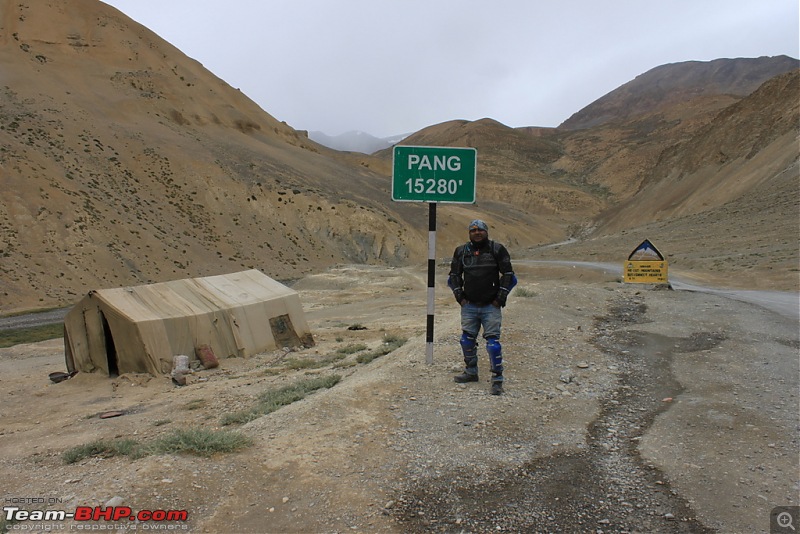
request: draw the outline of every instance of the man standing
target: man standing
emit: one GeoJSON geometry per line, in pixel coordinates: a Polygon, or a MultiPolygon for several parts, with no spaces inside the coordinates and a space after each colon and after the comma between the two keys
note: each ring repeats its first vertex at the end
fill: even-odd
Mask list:
{"type": "Polygon", "coordinates": [[[510,255],[504,245],[488,239],[488,225],[478,218],[469,224],[469,242],[456,248],[452,260],[448,283],[461,307],[461,319],[462,335],[460,341],[466,367],[464,373],[454,377],[455,382],[460,383],[478,381],[477,337],[482,327],[490,362],[492,377],[491,393],[496,396],[503,393],[503,372],[502,349],[500,342],[502,316],[501,308],[505,306],[508,294],[517,281],[513,271],[510,255]]]}

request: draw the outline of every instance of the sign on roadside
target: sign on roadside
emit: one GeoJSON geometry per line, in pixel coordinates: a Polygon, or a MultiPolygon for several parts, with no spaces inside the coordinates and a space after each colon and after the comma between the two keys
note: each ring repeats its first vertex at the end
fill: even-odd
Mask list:
{"type": "Polygon", "coordinates": [[[433,364],[435,291],[436,207],[438,203],[476,203],[477,152],[475,148],[432,147],[422,146],[406,146],[396,145],[393,150],[392,201],[421,202],[428,202],[429,216],[427,325],[426,332],[426,363],[433,364]]]}
{"type": "Polygon", "coordinates": [[[423,146],[406,146],[396,145],[393,152],[392,201],[455,203],[475,203],[476,197],[477,154],[476,148],[431,147],[423,146]]]}
{"type": "Polygon", "coordinates": [[[628,283],[668,283],[668,267],[667,262],[663,256],[649,240],[644,240],[641,244],[637,246],[629,256],[624,268],[623,282],[628,283]]]}

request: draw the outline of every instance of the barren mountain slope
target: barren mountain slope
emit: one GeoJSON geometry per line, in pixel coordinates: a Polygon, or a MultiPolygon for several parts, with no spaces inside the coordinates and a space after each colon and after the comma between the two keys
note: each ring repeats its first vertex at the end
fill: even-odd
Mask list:
{"type": "Polygon", "coordinates": [[[721,206],[696,213],[666,218],[657,222],[600,234],[565,245],[525,251],[523,256],[533,259],[562,259],[613,263],[622,266],[633,249],[645,239],[649,239],[668,260],[670,272],[677,270],[700,283],[725,288],[759,289],[797,292],[800,288],[800,252],[798,248],[797,230],[800,219],[800,206],[797,177],[800,171],[796,162],[785,171],[749,193],[721,206]]]}
{"type": "Polygon", "coordinates": [[[660,160],[633,200],[621,205],[613,215],[601,219],[606,227],[619,229],[624,226],[629,206],[636,204],[636,210],[648,209],[656,220],[683,214],[697,212],[722,205],[748,194],[754,189],[788,171],[798,160],[797,144],[800,127],[800,69],[769,80],[753,94],[721,111],[709,124],[699,130],[689,139],[672,147],[663,153],[660,160]]]}
{"type": "MultiPolygon", "coordinates": [[[[564,144],[563,155],[554,165],[555,170],[572,175],[583,176],[586,181],[607,192],[610,206],[624,201],[635,195],[643,182],[650,179],[665,149],[671,151],[676,145],[691,148],[685,142],[691,139],[720,112],[751,93],[767,80],[800,67],[798,60],[784,56],[773,57],[722,59],[706,62],[691,61],[660,66],[652,69],[604,96],[573,115],[557,129],[564,144]]],[[[765,117],[755,122],[741,125],[741,135],[765,136],[773,127],[765,117]]],[[[635,226],[639,221],[634,219],[629,226],[635,226]]],[[[793,98],[797,100],[800,96],[796,93],[793,98]]]]}
{"type": "MultiPolygon", "coordinates": [[[[277,276],[289,276],[290,271],[272,266],[308,261],[308,255],[323,253],[329,220],[338,218],[331,205],[309,188],[307,171],[312,168],[316,187],[324,187],[323,174],[365,182],[360,191],[368,191],[374,175],[354,175],[353,170],[316,157],[314,145],[264,112],[252,102],[144,28],[99,2],[87,2],[70,9],[39,3],[3,2],[3,61],[2,120],[4,200],[2,218],[4,266],[4,304],[29,300],[35,294],[59,301],[94,285],[116,285],[238,268],[247,264],[265,268],[277,276]],[[307,195],[314,195],[313,208],[327,211],[316,228],[321,235],[292,236],[281,228],[295,220],[296,204],[307,195]],[[30,269],[31,257],[41,268],[30,269]],[[264,259],[275,254],[281,263],[264,259]]],[[[349,211],[355,213],[362,200],[352,198],[349,211]]]]}
{"type": "Polygon", "coordinates": [[[692,137],[696,131],[710,122],[721,110],[738,101],[737,97],[725,94],[699,96],[688,101],[660,106],[656,109],[627,120],[610,121],[592,128],[571,131],[559,130],[555,136],[563,145],[563,155],[550,166],[554,175],[572,176],[598,191],[607,201],[607,205],[612,206],[635,195],[643,182],[651,175],[663,152],[684,140],[692,137]]]}
{"type": "Polygon", "coordinates": [[[797,230],[800,219],[800,171],[798,166],[800,127],[800,70],[773,78],[751,95],[719,112],[707,125],[696,130],[692,137],[664,151],[638,192],[627,201],[612,207],[595,220],[584,241],[570,245],[536,252],[536,256],[585,258],[600,261],[622,261],[641,240],[650,238],[673,265],[694,270],[705,280],[724,286],[794,290],[800,288],[797,230]]]}
{"type": "Polygon", "coordinates": [[[799,60],[785,56],[754,58],[722,58],[707,62],[689,61],[658,66],[640,75],[577,112],[561,124],[559,128],[571,130],[590,128],[621,119],[632,119],[639,115],[652,113],[664,105],[672,105],[690,101],[700,96],[725,94],[741,97],[748,95],[770,78],[800,67],[799,60]]]}
{"type": "MultiPolygon", "coordinates": [[[[565,221],[587,218],[597,214],[603,205],[593,192],[560,177],[553,177],[547,171],[547,165],[557,160],[562,154],[562,145],[553,137],[532,135],[523,130],[513,129],[494,120],[487,118],[472,122],[463,120],[451,121],[428,127],[404,139],[403,143],[407,145],[438,146],[466,146],[476,148],[478,152],[479,176],[482,198],[508,203],[518,209],[543,215],[557,215],[565,221]]],[[[375,154],[382,157],[390,157],[391,151],[385,151],[375,154]]]]}

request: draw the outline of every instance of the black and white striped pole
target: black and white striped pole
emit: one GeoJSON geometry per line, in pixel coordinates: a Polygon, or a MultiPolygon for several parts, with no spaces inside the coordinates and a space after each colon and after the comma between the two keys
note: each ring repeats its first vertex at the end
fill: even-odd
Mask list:
{"type": "Polygon", "coordinates": [[[427,317],[426,340],[426,364],[433,364],[435,300],[436,238],[436,202],[429,202],[429,222],[428,245],[428,270],[427,293],[427,317]]]}

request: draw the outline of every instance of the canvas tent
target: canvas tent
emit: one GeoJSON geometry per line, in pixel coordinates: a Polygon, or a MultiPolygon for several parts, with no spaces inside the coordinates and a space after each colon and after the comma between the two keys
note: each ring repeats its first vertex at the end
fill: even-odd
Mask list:
{"type": "Polygon", "coordinates": [[[157,375],[171,373],[174,355],[188,355],[191,361],[196,359],[195,349],[203,345],[210,346],[217,358],[244,357],[276,348],[314,344],[298,295],[295,291],[255,269],[236,273],[138,286],[91,291],[67,313],[64,325],[65,354],[67,369],[88,372],[101,371],[111,376],[133,372],[157,375]]]}

